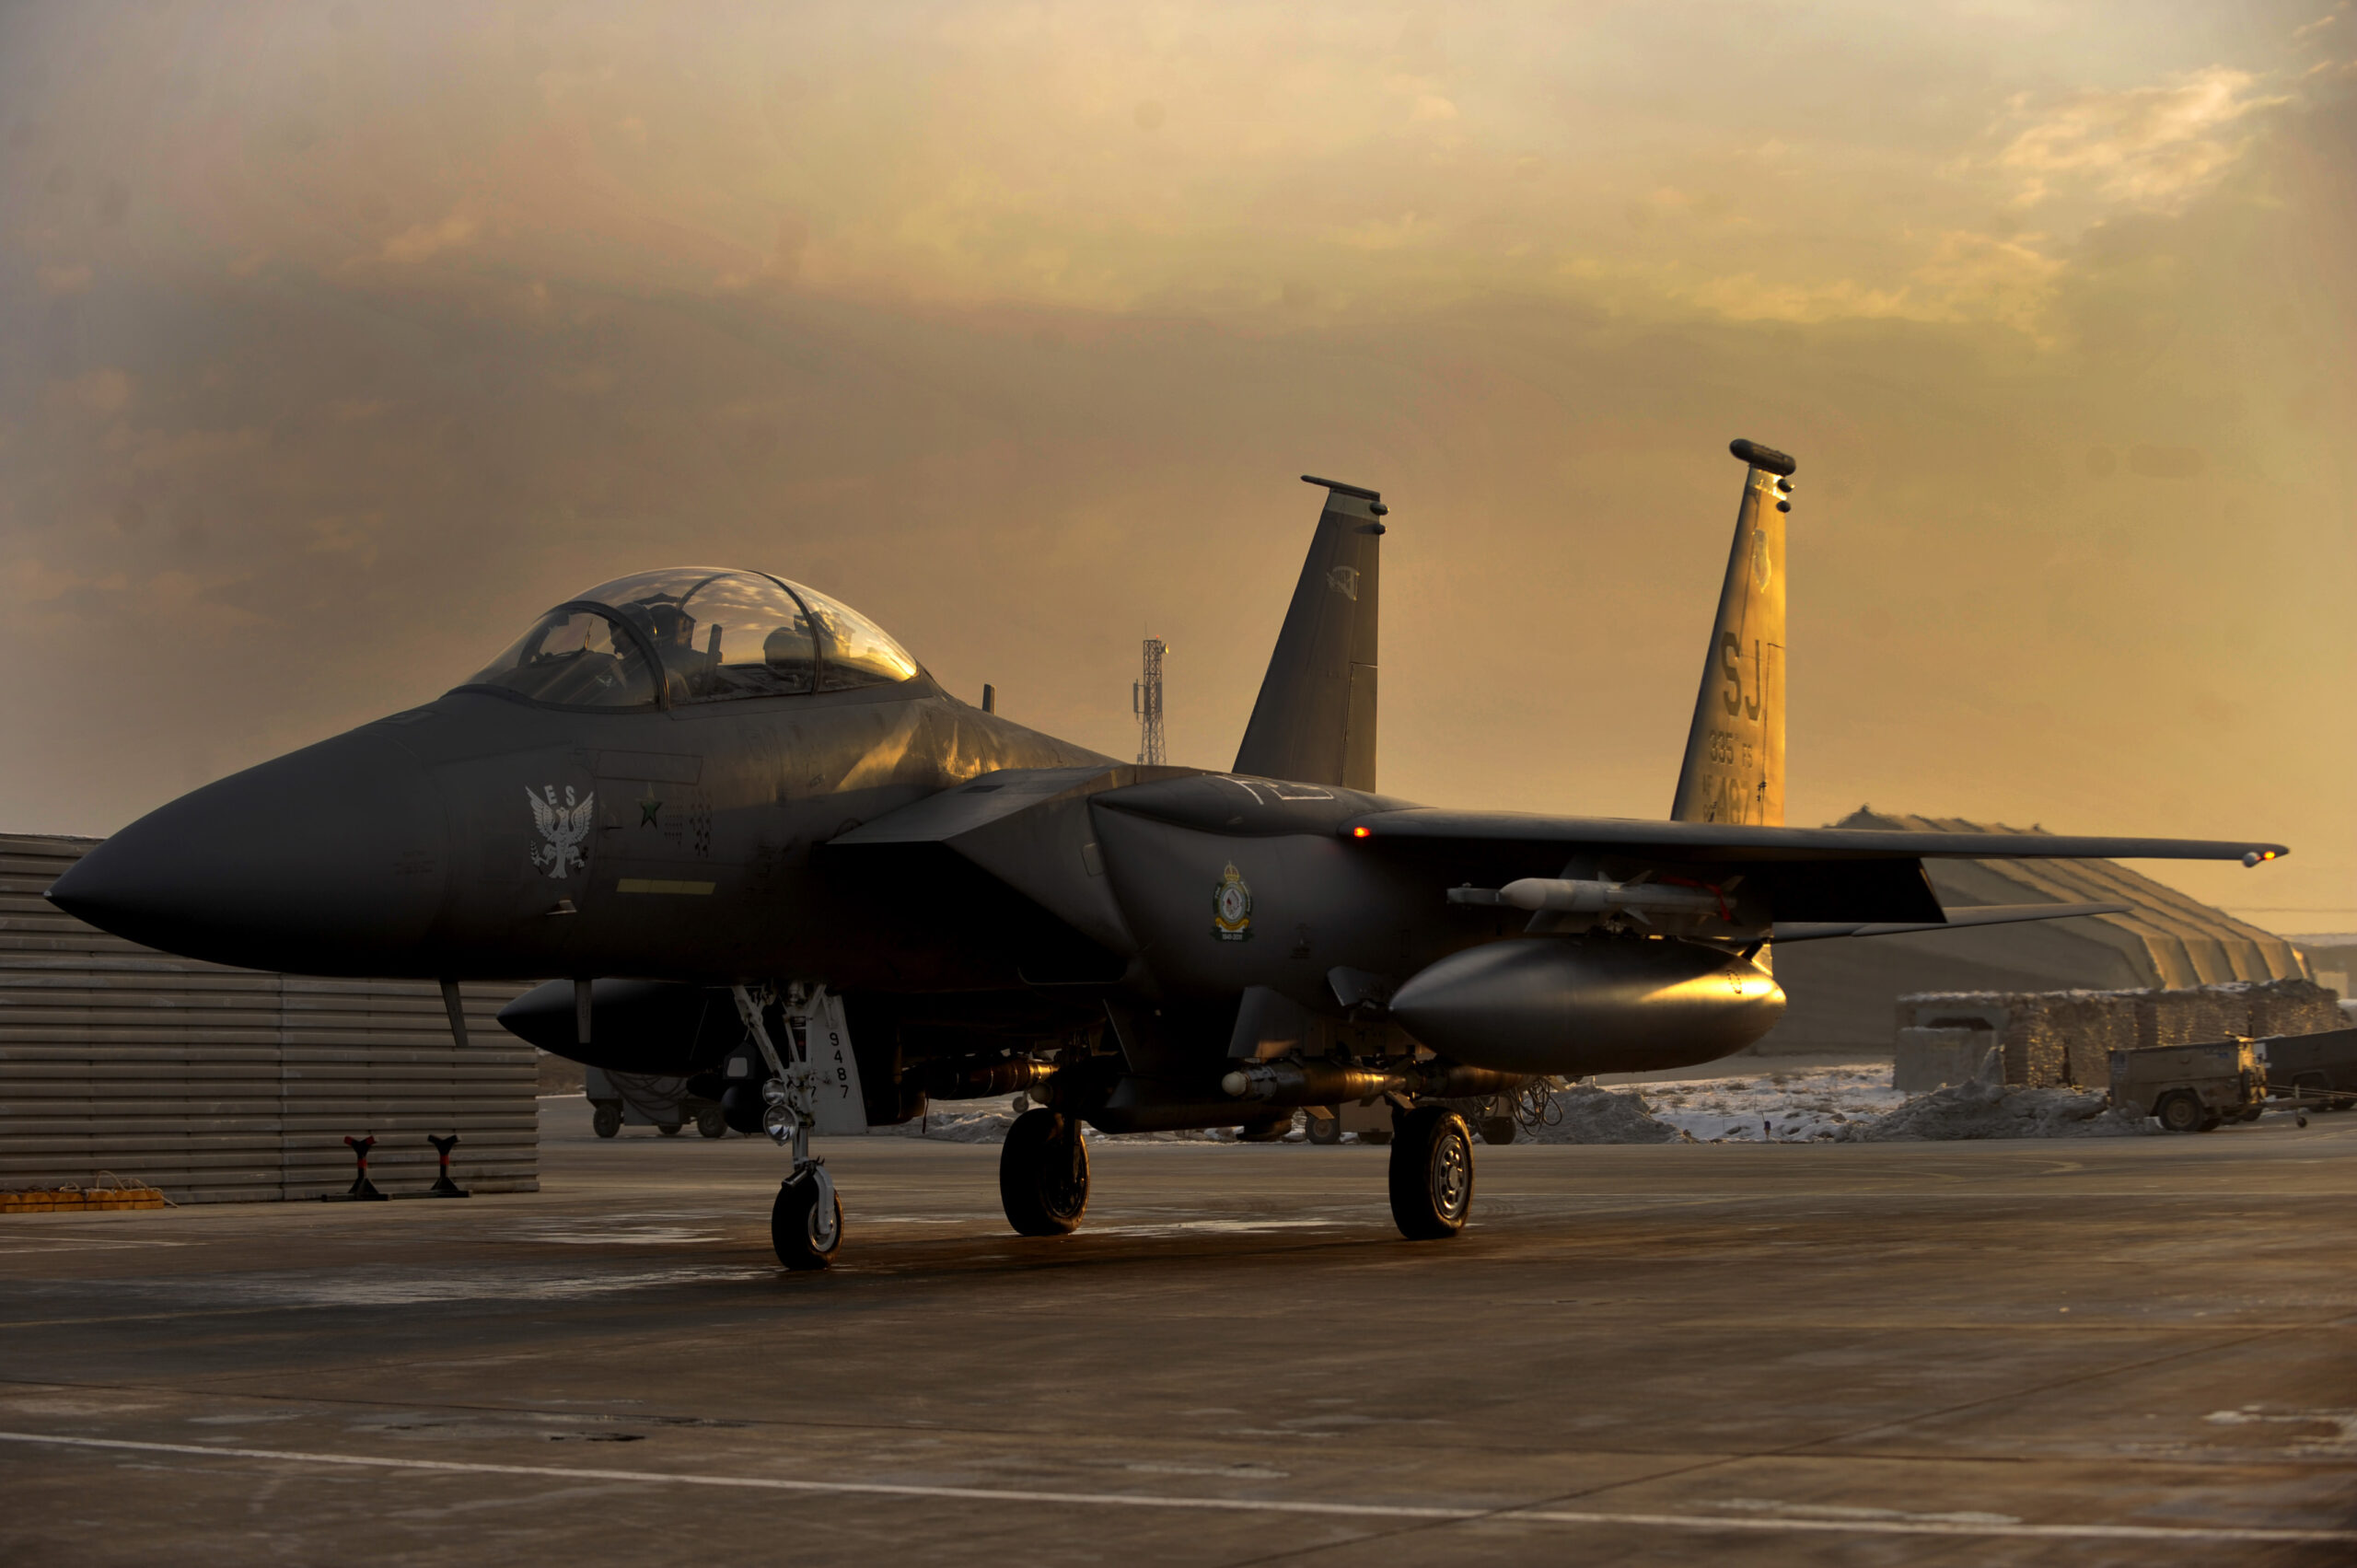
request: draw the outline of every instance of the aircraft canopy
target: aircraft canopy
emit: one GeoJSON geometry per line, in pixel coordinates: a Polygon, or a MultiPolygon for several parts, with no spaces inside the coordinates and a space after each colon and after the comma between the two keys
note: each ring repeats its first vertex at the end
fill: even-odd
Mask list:
{"type": "Polygon", "coordinates": [[[803,586],[757,572],[686,566],[640,574],[598,586],[552,610],[468,684],[492,686],[561,705],[607,708],[654,705],[659,679],[669,704],[838,691],[908,680],[919,672],[915,661],[881,628],[845,605],[803,586]]]}

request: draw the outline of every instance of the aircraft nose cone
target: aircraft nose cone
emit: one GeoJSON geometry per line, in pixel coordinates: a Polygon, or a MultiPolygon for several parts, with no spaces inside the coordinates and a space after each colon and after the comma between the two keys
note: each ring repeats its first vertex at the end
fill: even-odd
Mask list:
{"type": "Polygon", "coordinates": [[[387,975],[432,971],[417,949],[440,910],[448,861],[444,810],[429,773],[408,751],[385,737],[362,731],[337,738],[203,787],[141,819],[99,845],[48,889],[49,900],[66,912],[132,941],[185,956],[239,966],[299,972],[387,975]]]}

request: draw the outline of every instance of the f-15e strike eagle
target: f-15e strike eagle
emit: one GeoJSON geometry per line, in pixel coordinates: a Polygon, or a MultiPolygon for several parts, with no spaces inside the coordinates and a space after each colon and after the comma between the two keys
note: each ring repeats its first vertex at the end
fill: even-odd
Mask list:
{"type": "Polygon", "coordinates": [[[1441,810],[1376,794],[1377,633],[1384,505],[1377,492],[1320,479],[1325,505],[1233,770],[1126,765],[952,698],[883,630],[825,594],[761,572],[682,567],[618,579],[553,608],[480,673],[442,697],[192,792],[114,835],[51,888],[59,907],[134,941],[222,963],[312,974],[438,978],[461,1040],[456,983],[468,978],[558,977],[508,1006],[502,1024],[536,1045],[598,1067],[700,1079],[741,1132],[764,1129],[793,1156],[772,1214],[775,1251],[788,1269],[823,1268],[842,1241],[841,1202],[809,1136],[907,1122],[932,1099],[1030,1094],[1002,1150],[1000,1192],[1014,1228],[1039,1237],[1074,1230],[1090,1192],[1084,1124],[1103,1132],[1283,1124],[1298,1108],[1390,1100],[1389,1202],[1404,1236],[1444,1238],[1464,1225],[1473,1192],[1473,1144],[1450,1098],[1513,1093],[1535,1077],[1673,1068],[1728,1055],[1769,1031],[1786,1004],[1767,960],[1773,943],[2105,912],[2118,905],[1941,909],[1921,864],[1928,856],[2273,859],[2283,848],[2257,842],[1793,829],[1783,823],[1785,535],[1794,459],[1738,439],[1747,479],[1668,821],[1441,810]]]}

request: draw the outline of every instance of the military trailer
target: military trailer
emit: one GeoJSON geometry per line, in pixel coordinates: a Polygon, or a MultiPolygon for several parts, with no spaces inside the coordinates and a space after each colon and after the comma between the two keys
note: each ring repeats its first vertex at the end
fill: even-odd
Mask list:
{"type": "Polygon", "coordinates": [[[2265,1058],[2251,1041],[2234,1040],[2212,1043],[2111,1050],[2108,1054],[2110,1103],[2127,1108],[2158,1120],[2165,1131],[2181,1132],[2211,1132],[2227,1120],[2254,1121],[2262,1109],[2267,1088],[2265,1058]]]}
{"type": "Polygon", "coordinates": [[[2302,1035],[2273,1037],[2256,1042],[2262,1055],[2268,1093],[2293,1099],[2302,1107],[2338,1111],[2357,1103],[2357,1027],[2302,1035]]]}

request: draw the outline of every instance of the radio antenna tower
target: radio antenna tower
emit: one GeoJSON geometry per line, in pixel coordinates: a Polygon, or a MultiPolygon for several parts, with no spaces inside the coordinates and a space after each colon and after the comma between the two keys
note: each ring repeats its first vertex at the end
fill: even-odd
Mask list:
{"type": "Polygon", "coordinates": [[[1168,646],[1163,639],[1150,637],[1144,640],[1143,678],[1133,685],[1133,710],[1140,724],[1140,749],[1137,760],[1140,764],[1159,765],[1166,761],[1164,722],[1163,659],[1168,646]]]}

